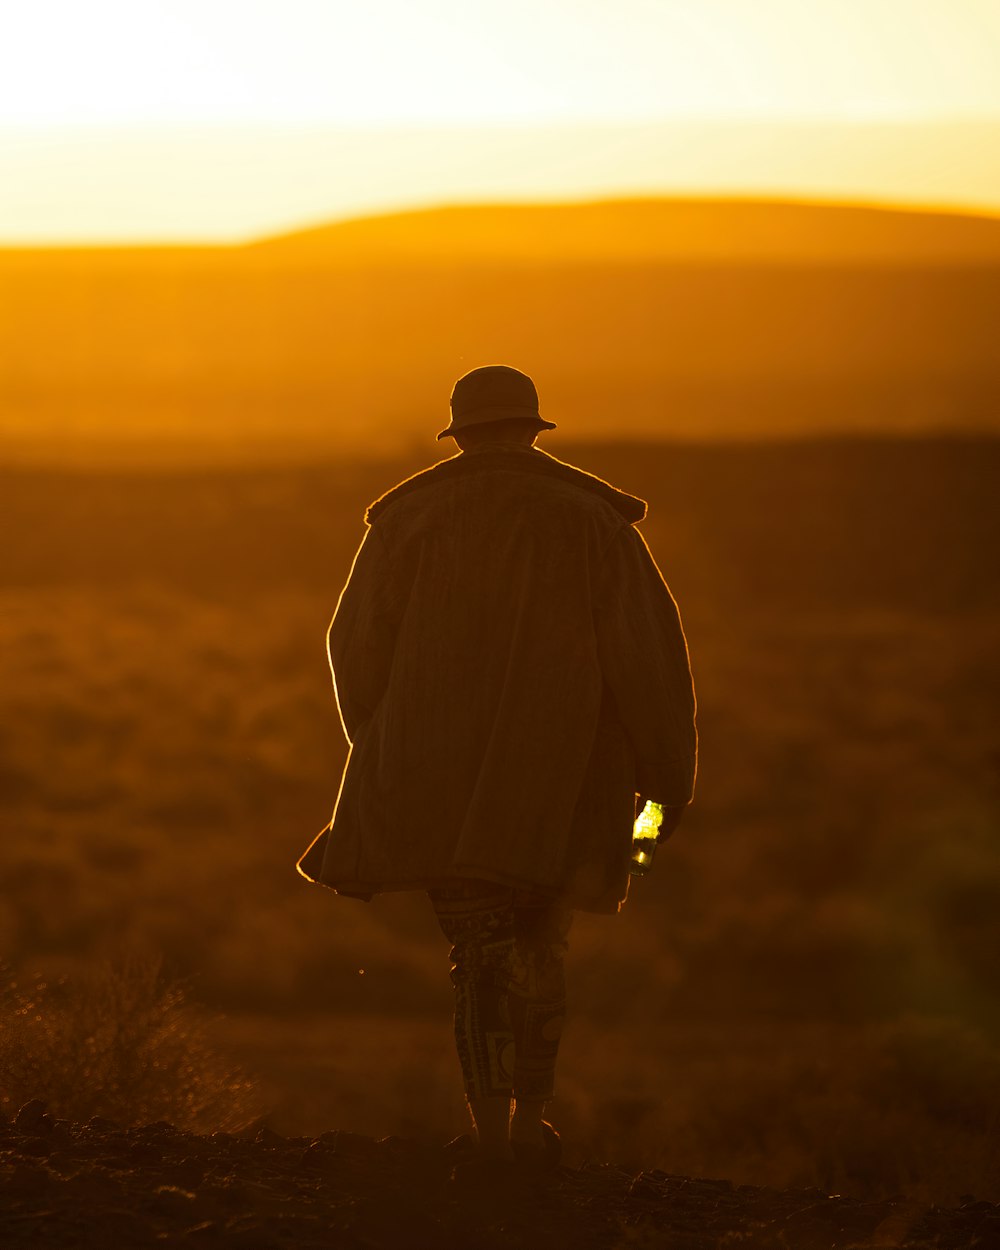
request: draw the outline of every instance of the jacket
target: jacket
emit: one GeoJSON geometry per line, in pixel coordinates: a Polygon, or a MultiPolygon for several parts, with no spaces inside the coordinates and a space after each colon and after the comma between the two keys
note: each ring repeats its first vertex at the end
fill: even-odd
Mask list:
{"type": "Polygon", "coordinates": [[[369,898],[378,891],[427,888],[461,876],[550,891],[583,910],[614,912],[626,897],[636,792],[668,805],[684,805],[692,798],[696,768],[695,700],[687,647],[676,604],[635,524],[645,516],[645,502],[534,448],[495,443],[460,454],[399,484],[367,509],[367,529],[327,635],[339,711],[350,748],[332,820],[299,861],[300,873],[343,894],[369,898]]]}

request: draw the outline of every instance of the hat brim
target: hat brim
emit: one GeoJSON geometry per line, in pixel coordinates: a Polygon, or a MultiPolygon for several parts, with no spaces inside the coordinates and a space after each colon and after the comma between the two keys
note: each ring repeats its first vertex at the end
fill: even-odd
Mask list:
{"type": "Polygon", "coordinates": [[[482,410],[463,416],[457,421],[453,418],[450,425],[436,436],[438,441],[446,437],[453,436],[466,428],[514,419],[535,421],[540,431],[558,428],[555,424],[541,418],[538,414],[523,408],[495,408],[482,410]]]}

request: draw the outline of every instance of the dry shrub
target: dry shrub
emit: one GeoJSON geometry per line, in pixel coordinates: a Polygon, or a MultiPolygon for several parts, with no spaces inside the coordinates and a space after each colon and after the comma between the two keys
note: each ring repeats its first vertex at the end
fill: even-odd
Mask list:
{"type": "Polygon", "coordinates": [[[259,1114],[253,1082],[208,1043],[206,1015],[187,1002],[183,986],[165,975],[159,957],[131,954],[115,961],[106,961],[71,982],[19,984],[7,971],[0,982],[0,1011],[4,1022],[0,1040],[0,1105],[8,1114],[30,1098],[41,1098],[56,1116],[80,1122],[97,1114],[124,1125],[166,1121],[189,1131],[237,1130],[259,1114]]]}
{"type": "Polygon", "coordinates": [[[733,1182],[789,1188],[814,1187],[870,1200],[902,1195],[928,1203],[955,1204],[965,1193],[994,1202],[1000,1199],[1000,1045],[995,1038],[958,1020],[910,1016],[878,1024],[815,1027],[761,1021],[752,1032],[733,1020],[687,1035],[679,1028],[587,1033],[583,1020],[573,1021],[562,1062],[557,1119],[567,1141],[576,1142],[587,1156],[639,1169],[657,1167],[674,1174],[730,1178],[733,1182]]]}

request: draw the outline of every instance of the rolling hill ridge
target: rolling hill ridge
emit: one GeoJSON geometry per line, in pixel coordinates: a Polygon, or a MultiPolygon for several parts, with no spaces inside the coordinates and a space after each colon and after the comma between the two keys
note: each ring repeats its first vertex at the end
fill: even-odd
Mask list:
{"type": "Polygon", "coordinates": [[[870,264],[879,266],[1000,264],[1000,218],[866,206],[725,199],[633,199],[574,204],[492,204],[453,206],[325,224],[265,239],[248,246],[258,256],[290,258],[297,253],[327,262],[435,259],[444,262],[514,260],[542,263],[715,263],[815,265],[870,264]]]}
{"type": "Polygon", "coordinates": [[[838,434],[993,433],[1000,431],[1000,356],[994,347],[1000,316],[1000,221],[955,215],[827,206],[701,201],[629,201],[599,204],[452,208],[339,224],[238,247],[0,251],[0,450],[13,459],[107,454],[114,443],[148,447],[155,460],[171,448],[185,459],[321,454],[325,450],[398,449],[434,440],[455,377],[479,364],[507,360],[536,376],[546,415],[579,438],[740,439],[838,434]]]}

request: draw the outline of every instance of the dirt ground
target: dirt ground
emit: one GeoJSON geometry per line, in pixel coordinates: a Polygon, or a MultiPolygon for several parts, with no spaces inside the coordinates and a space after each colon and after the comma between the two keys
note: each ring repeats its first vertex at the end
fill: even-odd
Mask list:
{"type": "Polygon", "coordinates": [[[588,1250],[665,1246],[680,1250],[720,1250],[724,1247],[823,1250],[868,1246],[943,1250],[1000,1247],[1000,1207],[970,1197],[957,1209],[923,1209],[901,1200],[862,1202],[816,1190],[782,1191],[654,1172],[633,1173],[610,1164],[592,1164],[510,1179],[496,1187],[464,1181],[452,1171],[470,1149],[468,1138],[445,1144],[390,1137],[379,1140],[334,1130],[317,1137],[283,1137],[264,1127],[240,1135],[183,1133],[165,1122],[125,1129],[98,1117],[83,1125],[54,1119],[36,1099],[0,1128],[0,1244],[7,1250],[28,1246],[80,1250],[180,1245],[238,1247],[242,1250],[405,1247],[464,1250],[504,1247],[588,1250]]]}

